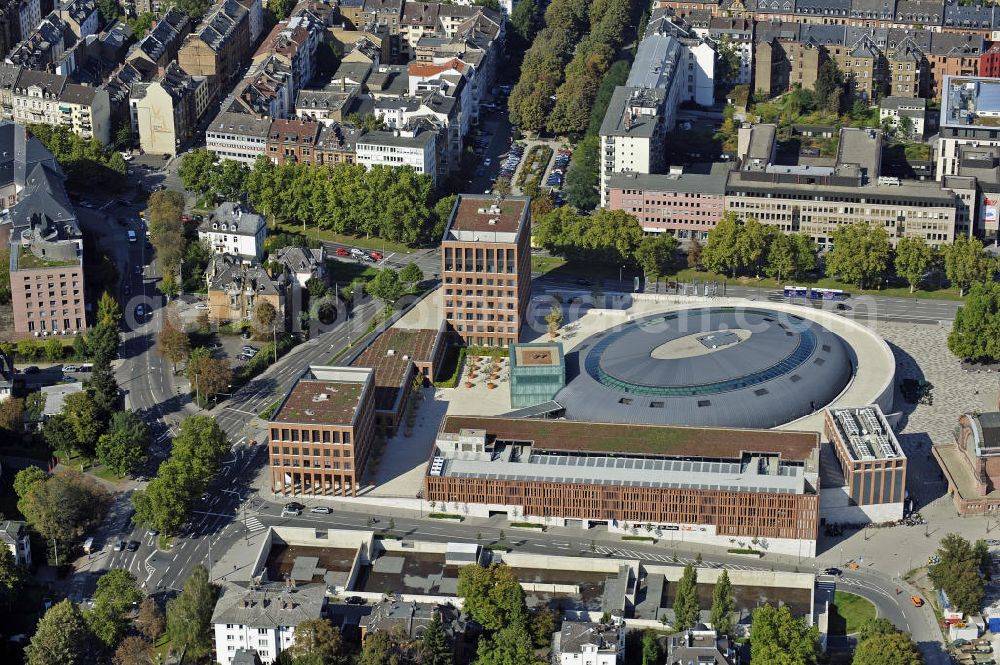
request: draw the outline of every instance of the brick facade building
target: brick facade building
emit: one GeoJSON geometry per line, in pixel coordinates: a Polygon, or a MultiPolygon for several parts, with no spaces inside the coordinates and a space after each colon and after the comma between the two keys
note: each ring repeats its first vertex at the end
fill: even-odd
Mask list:
{"type": "Polygon", "coordinates": [[[530,200],[526,197],[511,197],[501,200],[489,196],[462,194],[457,197],[442,241],[442,266],[445,317],[453,333],[466,344],[482,346],[503,346],[517,342],[530,294],[530,200]]]}

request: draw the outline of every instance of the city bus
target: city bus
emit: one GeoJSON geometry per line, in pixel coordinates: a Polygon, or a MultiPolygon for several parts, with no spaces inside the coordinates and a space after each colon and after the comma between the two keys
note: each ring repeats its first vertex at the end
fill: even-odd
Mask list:
{"type": "Polygon", "coordinates": [[[785,286],[783,290],[784,290],[784,296],[789,298],[794,297],[800,297],[804,298],[809,297],[809,289],[805,287],[795,286],[785,286]]]}

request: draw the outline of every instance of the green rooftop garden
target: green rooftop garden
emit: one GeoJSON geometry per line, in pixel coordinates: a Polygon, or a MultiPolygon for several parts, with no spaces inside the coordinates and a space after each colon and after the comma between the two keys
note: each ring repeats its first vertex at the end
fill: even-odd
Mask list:
{"type": "Polygon", "coordinates": [[[75,266],[79,264],[78,260],[69,261],[40,258],[31,252],[27,246],[22,245],[19,250],[17,262],[17,267],[22,270],[29,269],[75,266]]]}

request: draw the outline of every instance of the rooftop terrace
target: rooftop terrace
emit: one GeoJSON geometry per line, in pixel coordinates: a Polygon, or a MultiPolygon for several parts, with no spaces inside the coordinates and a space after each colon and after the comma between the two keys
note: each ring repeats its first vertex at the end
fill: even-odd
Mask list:
{"type": "Polygon", "coordinates": [[[272,422],[283,423],[329,425],[348,425],[352,423],[363,395],[368,389],[372,374],[371,370],[360,368],[311,367],[295,384],[272,418],[272,422]]]}

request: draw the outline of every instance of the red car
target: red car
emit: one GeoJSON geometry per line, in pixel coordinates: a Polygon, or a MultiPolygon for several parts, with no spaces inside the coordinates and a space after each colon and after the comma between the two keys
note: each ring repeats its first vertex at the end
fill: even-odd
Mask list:
{"type": "Polygon", "coordinates": [[[346,249],[342,247],[338,247],[336,250],[336,255],[341,256],[349,256],[350,252],[346,249]]]}
{"type": "Polygon", "coordinates": [[[371,257],[377,261],[383,259],[383,255],[379,252],[375,251],[371,251],[369,254],[371,257]]]}

